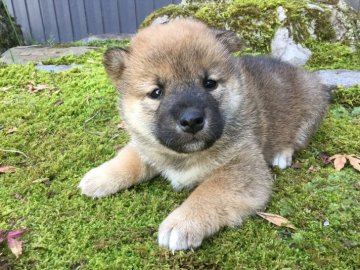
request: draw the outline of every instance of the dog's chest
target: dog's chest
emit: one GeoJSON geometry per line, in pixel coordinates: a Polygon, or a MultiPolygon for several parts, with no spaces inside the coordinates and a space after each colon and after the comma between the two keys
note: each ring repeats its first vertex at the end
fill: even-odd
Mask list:
{"type": "Polygon", "coordinates": [[[162,171],[162,175],[168,179],[171,183],[174,189],[176,190],[180,190],[184,188],[190,188],[198,184],[204,180],[208,174],[209,172],[209,168],[207,168],[203,165],[201,166],[193,166],[185,169],[179,170],[177,170],[173,168],[167,168],[162,171]]]}
{"type": "MultiPolygon", "coordinates": [[[[181,158],[175,156],[167,155],[155,148],[141,147],[143,145],[139,145],[140,152],[143,160],[150,164],[159,171],[161,175],[170,181],[172,185],[175,190],[179,190],[193,187],[205,180],[218,165],[214,162],[210,162],[208,158],[201,156],[202,157],[197,156],[189,157],[181,159],[181,158]]],[[[211,159],[213,161],[216,159],[211,159]]]]}

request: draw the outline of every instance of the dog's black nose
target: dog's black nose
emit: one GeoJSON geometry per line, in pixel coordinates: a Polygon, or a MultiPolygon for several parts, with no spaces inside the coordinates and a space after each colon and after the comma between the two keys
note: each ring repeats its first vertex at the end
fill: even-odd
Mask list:
{"type": "Polygon", "coordinates": [[[201,111],[195,108],[189,108],[184,110],[184,111],[181,115],[179,121],[179,125],[184,132],[191,133],[195,134],[203,128],[205,120],[204,113],[201,111]]]}

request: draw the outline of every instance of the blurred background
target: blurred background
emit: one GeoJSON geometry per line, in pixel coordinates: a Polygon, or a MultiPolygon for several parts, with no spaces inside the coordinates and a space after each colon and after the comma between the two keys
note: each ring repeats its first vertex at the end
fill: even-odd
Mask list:
{"type": "Polygon", "coordinates": [[[146,16],[155,10],[170,4],[179,4],[182,0],[0,0],[5,3],[10,14],[21,28],[24,40],[26,44],[48,43],[59,43],[76,41],[87,37],[91,35],[127,33],[135,33],[137,29],[146,16]]]}

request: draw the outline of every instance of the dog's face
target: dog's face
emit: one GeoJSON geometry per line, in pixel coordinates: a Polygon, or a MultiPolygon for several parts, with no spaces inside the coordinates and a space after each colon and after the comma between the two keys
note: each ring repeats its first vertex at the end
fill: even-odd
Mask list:
{"type": "Polygon", "coordinates": [[[241,44],[235,35],[229,32],[223,32],[210,29],[203,24],[192,20],[176,20],[168,24],[149,27],[140,32],[132,41],[132,45],[129,50],[111,49],[106,52],[104,62],[107,71],[110,77],[122,94],[122,113],[130,132],[146,142],[154,143],[158,142],[168,148],[181,153],[189,153],[206,149],[210,147],[222,136],[226,123],[226,118],[238,94],[237,76],[231,52],[238,50],[241,44]]]}

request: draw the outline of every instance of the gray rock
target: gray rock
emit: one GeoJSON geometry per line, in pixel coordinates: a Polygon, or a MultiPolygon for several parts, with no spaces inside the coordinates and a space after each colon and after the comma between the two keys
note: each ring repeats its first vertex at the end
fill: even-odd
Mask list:
{"type": "Polygon", "coordinates": [[[320,78],[321,82],[331,88],[334,88],[338,86],[342,86],[346,88],[349,87],[354,86],[358,84],[360,85],[360,71],[352,70],[334,69],[336,70],[323,70],[315,71],[314,73],[320,78]]]}
{"type": "Polygon", "coordinates": [[[166,15],[164,15],[164,16],[156,18],[151,24],[153,25],[164,24],[169,22],[169,17],[166,15]]]}
{"type": "Polygon", "coordinates": [[[113,39],[118,40],[129,39],[133,37],[135,35],[133,34],[129,34],[123,33],[121,34],[104,34],[92,35],[88,37],[84,38],[80,40],[79,41],[83,43],[87,43],[93,41],[102,40],[106,40],[113,39]]]}
{"type": "Polygon", "coordinates": [[[331,15],[330,20],[333,28],[335,32],[335,36],[334,41],[348,41],[352,45],[358,42],[358,39],[360,35],[360,13],[355,12],[357,11],[360,12],[360,0],[353,1],[349,1],[339,0],[338,5],[328,5],[327,8],[331,11],[331,15]],[[358,5],[356,9],[355,5],[358,5]],[[352,4],[349,3],[352,2],[352,4]]]}
{"type": "Polygon", "coordinates": [[[277,9],[277,16],[280,22],[283,22],[287,17],[284,10],[282,6],[278,6],[277,9]]]}
{"type": "Polygon", "coordinates": [[[272,56],[279,59],[290,63],[296,65],[305,65],[307,61],[311,55],[311,51],[307,48],[302,47],[300,44],[296,44],[293,39],[289,37],[289,33],[288,28],[282,27],[277,30],[273,39],[271,43],[272,56]]]}
{"type": "Polygon", "coordinates": [[[355,11],[360,12],[360,0],[345,0],[345,2],[355,10],[355,11]]]}
{"type": "Polygon", "coordinates": [[[42,46],[18,46],[20,47],[15,47],[8,50],[2,54],[1,59],[4,62],[8,64],[24,64],[29,62],[40,63],[51,58],[58,58],[63,56],[70,55],[79,56],[95,48],[89,47],[74,47],[58,48],[42,46]]]}
{"type": "Polygon", "coordinates": [[[55,73],[67,71],[72,69],[76,67],[80,67],[82,65],[71,64],[73,65],[38,65],[35,67],[37,70],[49,72],[53,72],[55,73]]]}
{"type": "Polygon", "coordinates": [[[307,4],[306,8],[307,7],[309,9],[318,10],[322,12],[326,11],[321,7],[317,5],[313,4],[307,4]]]}

